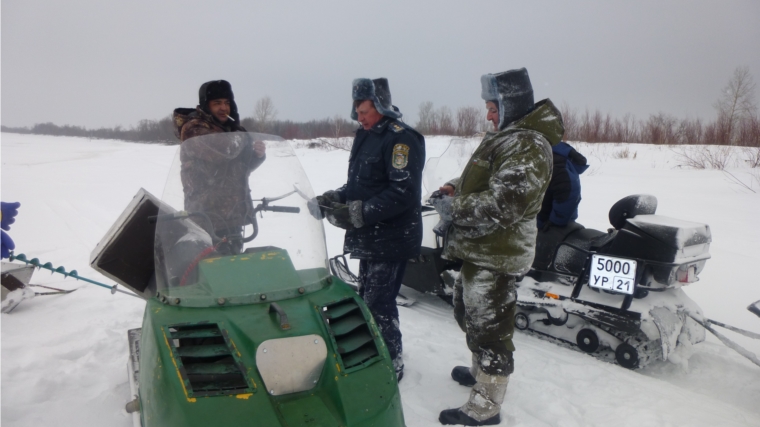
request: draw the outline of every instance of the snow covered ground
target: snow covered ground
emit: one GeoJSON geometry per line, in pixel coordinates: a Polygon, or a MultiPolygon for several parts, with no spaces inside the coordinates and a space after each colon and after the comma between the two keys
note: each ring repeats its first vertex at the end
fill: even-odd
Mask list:
{"type": "MultiPolygon", "coordinates": [[[[760,426],[760,369],[711,338],[693,348],[688,362],[677,364],[667,362],[655,363],[640,371],[632,371],[518,332],[516,339],[516,371],[512,378],[502,414],[505,426],[760,426]]],[[[126,329],[140,327],[144,302],[128,296],[110,294],[101,288],[39,271],[31,282],[78,290],[70,295],[38,297],[22,303],[13,313],[1,315],[1,424],[9,426],[131,426],[131,418],[123,409],[130,393],[125,370],[127,355],[126,329]]],[[[584,196],[578,221],[591,228],[606,229],[609,206],[625,195],[648,192],[659,198],[658,214],[711,225],[712,233],[711,257],[698,281],[685,289],[710,318],[753,331],[760,331],[760,320],[744,308],[759,299],[760,231],[753,219],[760,206],[760,172],[744,166],[741,150],[735,150],[729,174],[714,170],[696,170],[679,167],[678,154],[668,147],[621,144],[577,144],[572,145],[589,158],[590,168],[582,178],[584,196]]],[[[107,281],[88,267],[90,252],[140,187],[160,195],[176,147],[2,133],[2,200],[23,203],[11,232],[19,252],[78,271],[82,276],[107,281]]],[[[470,391],[449,379],[450,368],[470,361],[463,334],[457,327],[449,307],[436,297],[417,295],[418,303],[400,309],[406,361],[405,377],[400,385],[407,426],[436,426],[439,410],[463,404],[470,391]]],[[[296,150],[316,192],[339,187],[345,180],[348,152],[301,149],[296,150]]],[[[342,231],[328,226],[326,231],[330,255],[341,252],[342,231]]],[[[437,156],[447,147],[450,138],[436,137],[427,139],[428,156],[437,156]]],[[[760,355],[760,343],[728,333],[731,337],[760,355]]]]}

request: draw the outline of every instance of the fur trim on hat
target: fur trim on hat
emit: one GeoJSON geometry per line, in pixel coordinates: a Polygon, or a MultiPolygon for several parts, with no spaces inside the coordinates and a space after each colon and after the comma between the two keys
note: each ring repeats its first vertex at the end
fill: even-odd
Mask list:
{"type": "Polygon", "coordinates": [[[486,74],[481,77],[482,92],[480,97],[487,102],[494,102],[498,104],[499,112],[499,130],[503,129],[511,123],[524,116],[532,110],[534,106],[534,102],[532,86],[526,68],[522,68],[495,74],[486,74]]]}
{"type": "MultiPolygon", "coordinates": [[[[392,103],[391,95],[387,78],[380,78],[372,80],[365,78],[358,78],[353,81],[352,98],[354,101],[361,100],[371,100],[378,112],[384,116],[395,118],[400,118],[402,114],[392,103]]],[[[352,106],[351,117],[354,120],[358,120],[358,115],[352,106]]]]}

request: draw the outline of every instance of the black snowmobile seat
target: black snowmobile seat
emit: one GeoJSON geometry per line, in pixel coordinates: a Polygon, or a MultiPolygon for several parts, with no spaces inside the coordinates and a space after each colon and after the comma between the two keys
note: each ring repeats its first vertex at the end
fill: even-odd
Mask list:
{"type": "Polygon", "coordinates": [[[612,226],[617,230],[621,229],[625,226],[627,219],[636,217],[638,215],[652,215],[656,212],[657,206],[657,200],[655,196],[642,194],[640,195],[633,195],[625,197],[614,204],[609,211],[609,219],[612,226]]]}
{"type": "Polygon", "coordinates": [[[566,240],[568,236],[579,230],[583,230],[584,226],[576,222],[571,220],[565,227],[561,227],[553,225],[544,230],[539,230],[537,234],[536,243],[535,256],[532,268],[539,270],[548,270],[551,264],[557,245],[566,240]]]}

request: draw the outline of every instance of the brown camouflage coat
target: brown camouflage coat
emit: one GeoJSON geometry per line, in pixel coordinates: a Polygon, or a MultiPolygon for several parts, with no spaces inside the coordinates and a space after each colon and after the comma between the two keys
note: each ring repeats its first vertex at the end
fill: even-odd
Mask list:
{"type": "Polygon", "coordinates": [[[224,126],[212,119],[210,115],[199,109],[177,109],[173,115],[177,133],[182,142],[180,151],[181,175],[185,200],[185,209],[189,212],[204,212],[209,216],[215,230],[233,230],[250,223],[248,217],[252,212],[252,202],[250,197],[249,174],[264,162],[265,157],[257,157],[253,149],[253,140],[242,127],[233,122],[228,122],[233,126],[224,126]]]}

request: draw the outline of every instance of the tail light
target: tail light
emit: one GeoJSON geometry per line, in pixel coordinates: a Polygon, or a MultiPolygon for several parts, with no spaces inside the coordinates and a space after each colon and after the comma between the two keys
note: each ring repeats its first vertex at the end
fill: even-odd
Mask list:
{"type": "Polygon", "coordinates": [[[698,281],[697,274],[697,264],[692,264],[690,265],[682,266],[677,270],[676,275],[676,281],[683,283],[692,283],[698,281]]]}

